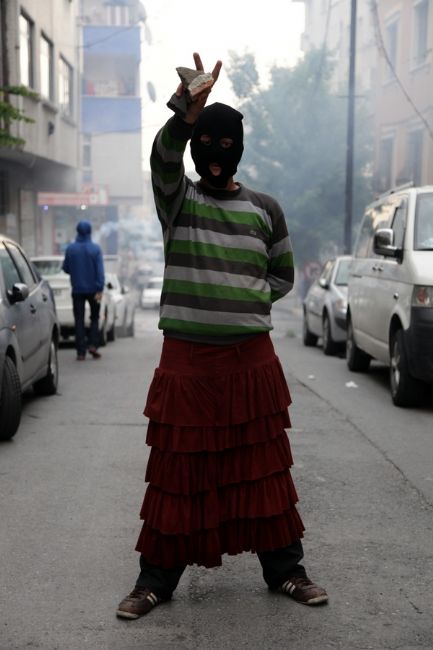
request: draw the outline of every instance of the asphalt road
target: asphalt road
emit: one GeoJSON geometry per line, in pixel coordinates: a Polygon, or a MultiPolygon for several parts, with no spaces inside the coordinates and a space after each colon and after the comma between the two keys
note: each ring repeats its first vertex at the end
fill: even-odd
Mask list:
{"type": "Polygon", "coordinates": [[[61,378],[58,396],[47,398],[26,397],[22,424],[13,442],[0,444],[1,525],[0,530],[0,650],[40,649],[44,650],[233,649],[238,648],[307,650],[343,649],[433,649],[433,586],[432,408],[404,411],[391,405],[383,368],[362,377],[348,372],[342,359],[325,357],[320,349],[303,349],[298,312],[290,301],[275,310],[273,339],[288,379],[293,399],[291,440],[295,462],[293,474],[300,498],[299,508],[307,528],[304,543],[308,574],[329,590],[330,602],[326,607],[308,608],[266,589],[254,554],[226,558],[222,569],[187,568],[172,602],[157,608],[144,619],[128,622],[115,619],[116,604],[132,588],[138,571],[138,555],[133,549],[140,529],[139,512],[144,490],[144,472],[148,451],[144,443],[146,424],[142,412],[149,382],[158,359],[161,342],[154,313],[138,313],[136,339],[120,339],[104,348],[102,360],[77,363],[72,348],[60,350],[61,378]]]}

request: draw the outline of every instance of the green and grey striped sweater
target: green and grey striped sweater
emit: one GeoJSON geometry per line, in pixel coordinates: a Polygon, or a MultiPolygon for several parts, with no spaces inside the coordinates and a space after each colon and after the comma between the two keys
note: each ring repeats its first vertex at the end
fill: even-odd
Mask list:
{"type": "Polygon", "coordinates": [[[241,185],[236,191],[210,190],[199,182],[195,183],[184,174],[183,155],[193,128],[178,117],[174,115],[158,133],[154,142],[151,157],[152,182],[156,208],[163,232],[165,256],[165,269],[160,311],[159,327],[165,335],[194,341],[227,343],[273,329],[270,315],[272,302],[288,293],[293,286],[294,274],[292,249],[284,216],[278,203],[268,195],[253,191],[241,185]]]}

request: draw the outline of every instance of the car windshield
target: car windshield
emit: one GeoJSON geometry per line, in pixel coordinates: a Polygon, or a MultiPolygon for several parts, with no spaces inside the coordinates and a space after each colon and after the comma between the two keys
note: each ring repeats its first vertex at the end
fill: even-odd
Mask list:
{"type": "Polygon", "coordinates": [[[147,287],[149,289],[161,289],[162,287],[162,278],[155,278],[157,279],[150,279],[147,287]]]}
{"type": "Polygon", "coordinates": [[[335,284],[339,286],[347,286],[348,284],[349,271],[350,261],[352,260],[340,260],[337,269],[335,280],[335,284]]]}
{"type": "Polygon", "coordinates": [[[418,195],[415,222],[415,229],[414,250],[433,250],[433,193],[428,193],[418,195]]]}
{"type": "Polygon", "coordinates": [[[63,261],[62,259],[56,260],[38,260],[32,259],[33,263],[41,275],[44,276],[56,275],[62,272],[62,265],[63,261]]]}
{"type": "Polygon", "coordinates": [[[111,274],[106,274],[106,282],[107,284],[110,283],[112,287],[112,289],[117,290],[119,290],[119,284],[115,275],[111,274]]]}

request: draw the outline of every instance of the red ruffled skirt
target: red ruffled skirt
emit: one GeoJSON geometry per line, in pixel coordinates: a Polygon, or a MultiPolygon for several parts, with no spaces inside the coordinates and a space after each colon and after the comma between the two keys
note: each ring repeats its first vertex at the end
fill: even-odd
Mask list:
{"type": "Polygon", "coordinates": [[[268,334],[262,334],[237,345],[222,346],[191,343],[174,339],[164,339],[160,364],[156,370],[149,391],[144,413],[149,419],[147,442],[151,448],[145,479],[148,483],[140,515],[144,522],[136,547],[148,563],[168,569],[193,564],[212,567],[221,565],[222,553],[236,554],[246,551],[267,551],[287,546],[302,537],[304,528],[295,506],[298,499],[290,471],[293,462],[288,438],[285,429],[290,427],[288,409],[291,399],[283,371],[268,334]]]}

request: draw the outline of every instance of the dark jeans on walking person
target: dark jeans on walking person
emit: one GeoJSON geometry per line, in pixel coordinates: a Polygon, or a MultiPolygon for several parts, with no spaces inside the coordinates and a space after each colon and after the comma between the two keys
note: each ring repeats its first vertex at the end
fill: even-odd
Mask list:
{"type": "MultiPolygon", "coordinates": [[[[287,547],[265,552],[257,552],[257,556],[262,566],[264,579],[270,590],[275,590],[280,586],[290,577],[298,576],[305,577],[306,573],[304,567],[299,564],[304,555],[301,540],[297,540],[287,547]]],[[[135,585],[142,587],[147,587],[160,598],[164,600],[170,599],[186,567],[166,569],[148,564],[141,554],[140,559],[140,574],[135,585]]]]}
{"type": "Polygon", "coordinates": [[[73,304],[73,308],[75,323],[75,338],[77,354],[78,357],[84,357],[86,353],[87,349],[96,351],[99,341],[99,324],[100,302],[95,299],[95,294],[72,294],[73,304]],[[88,338],[88,347],[86,343],[85,314],[85,306],[86,300],[89,304],[90,308],[90,326],[88,338]]]}

